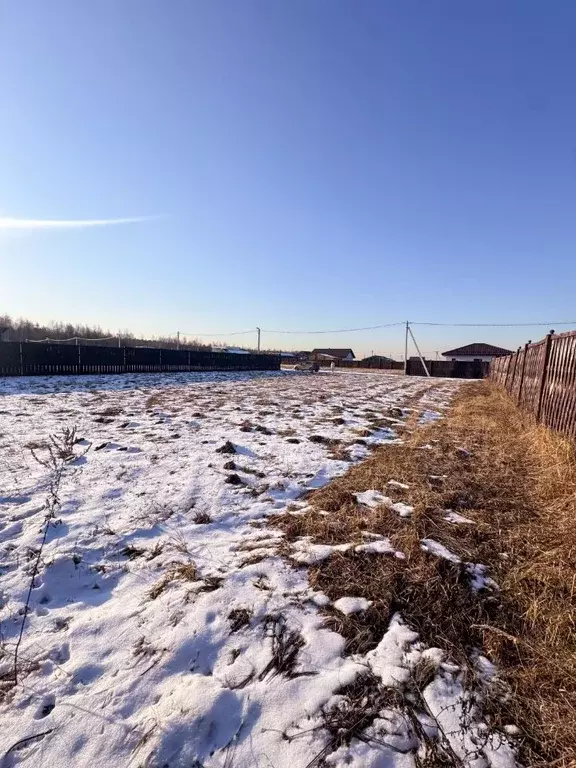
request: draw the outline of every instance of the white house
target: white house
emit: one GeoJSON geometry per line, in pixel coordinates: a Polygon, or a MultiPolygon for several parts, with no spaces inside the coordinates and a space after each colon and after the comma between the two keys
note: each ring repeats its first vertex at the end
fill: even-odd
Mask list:
{"type": "Polygon", "coordinates": [[[325,349],[314,349],[311,354],[311,359],[316,361],[323,360],[337,360],[352,361],[355,359],[355,355],[352,349],[340,349],[329,348],[325,349]]]}
{"type": "Polygon", "coordinates": [[[442,356],[448,360],[455,361],[483,361],[490,362],[493,358],[512,354],[512,351],[485,343],[472,343],[459,348],[443,352],[442,356]]]}

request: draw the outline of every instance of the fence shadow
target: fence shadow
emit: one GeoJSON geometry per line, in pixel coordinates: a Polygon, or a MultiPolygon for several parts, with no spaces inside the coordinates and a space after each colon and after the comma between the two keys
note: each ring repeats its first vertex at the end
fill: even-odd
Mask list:
{"type": "Polygon", "coordinates": [[[65,392],[116,391],[157,388],[165,388],[197,384],[243,382],[263,378],[273,378],[298,374],[291,371],[205,371],[201,372],[153,373],[130,373],[114,375],[106,374],[74,376],[64,375],[10,377],[0,378],[0,396],[19,394],[47,394],[65,392]]]}

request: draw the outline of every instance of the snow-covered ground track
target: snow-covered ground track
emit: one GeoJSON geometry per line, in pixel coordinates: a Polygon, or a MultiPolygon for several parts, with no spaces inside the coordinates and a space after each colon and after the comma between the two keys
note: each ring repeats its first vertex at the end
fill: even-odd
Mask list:
{"type": "MultiPolygon", "coordinates": [[[[309,587],[305,541],[291,560],[281,532],[265,525],[267,517],[296,503],[307,491],[320,487],[366,456],[375,445],[396,440],[395,423],[415,407],[431,418],[446,408],[458,382],[417,379],[385,374],[327,373],[316,375],[285,373],[272,374],[178,374],[0,380],[0,648],[0,756],[3,766],[31,768],[74,766],[173,768],[225,767],[299,768],[319,764],[410,768],[415,765],[413,737],[397,723],[389,738],[332,749],[321,715],[367,668],[387,686],[403,673],[407,655],[428,654],[398,617],[379,646],[362,659],[343,656],[344,638],[325,627],[321,610],[328,598],[309,587]],[[14,656],[32,577],[33,585],[18,661],[18,684],[13,686],[14,656]],[[51,511],[46,537],[34,576],[46,518],[51,511]],[[63,446],[73,436],[72,457],[63,446]]],[[[341,610],[359,610],[363,606],[347,600],[341,610]]],[[[375,546],[373,557],[395,556],[375,546]]],[[[512,765],[501,749],[499,766],[512,765]]]]}

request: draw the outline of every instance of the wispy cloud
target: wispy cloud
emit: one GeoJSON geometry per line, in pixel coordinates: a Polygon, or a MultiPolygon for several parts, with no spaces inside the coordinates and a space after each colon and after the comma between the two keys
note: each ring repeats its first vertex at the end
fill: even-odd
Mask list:
{"type": "Polygon", "coordinates": [[[158,217],[139,217],[107,219],[88,219],[80,220],[76,219],[66,220],[29,219],[10,217],[0,217],[0,231],[14,231],[57,230],[78,229],[140,223],[151,220],[158,217]]]}

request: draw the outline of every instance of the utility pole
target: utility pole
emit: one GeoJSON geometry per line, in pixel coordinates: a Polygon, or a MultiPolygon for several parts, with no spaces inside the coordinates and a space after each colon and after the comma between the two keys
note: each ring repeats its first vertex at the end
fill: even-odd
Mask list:
{"type": "Polygon", "coordinates": [[[177,348],[179,351],[180,347],[180,333],[181,332],[177,331],[177,348]]]}
{"type": "Polygon", "coordinates": [[[426,365],[426,363],[422,355],[415,338],[413,333],[410,327],[408,327],[409,332],[417,351],[421,362],[427,377],[430,377],[431,375],[426,365]]]}
{"type": "Polygon", "coordinates": [[[404,375],[407,375],[408,349],[408,343],[409,325],[409,321],[406,321],[405,337],[405,341],[404,364],[404,375]]]}
{"type": "Polygon", "coordinates": [[[256,329],[257,331],[257,348],[258,352],[260,352],[261,346],[261,330],[258,326],[256,329]]]}

